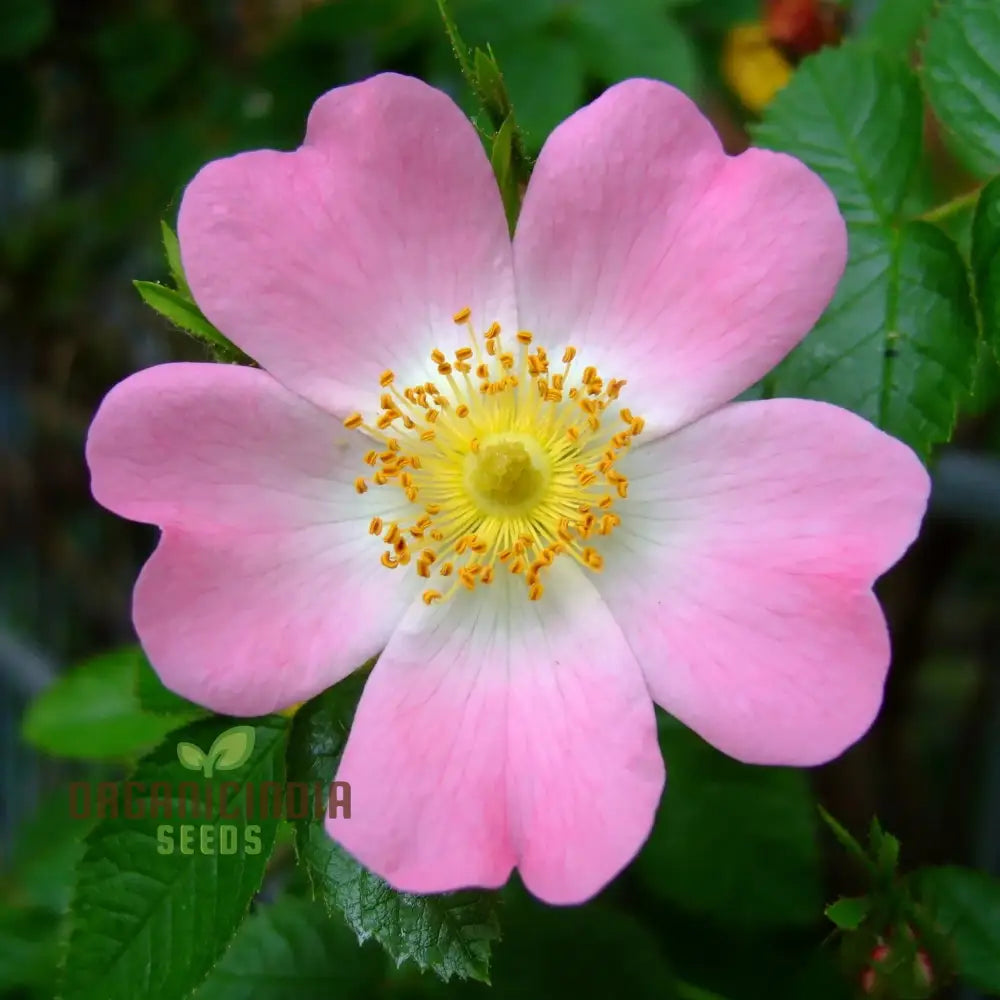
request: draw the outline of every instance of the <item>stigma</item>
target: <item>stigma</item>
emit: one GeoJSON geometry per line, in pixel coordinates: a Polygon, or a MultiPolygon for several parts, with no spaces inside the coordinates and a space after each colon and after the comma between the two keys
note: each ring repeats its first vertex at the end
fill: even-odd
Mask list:
{"type": "Polygon", "coordinates": [[[421,594],[426,605],[447,599],[460,588],[472,591],[488,586],[503,572],[520,578],[531,601],[543,597],[546,571],[558,557],[572,559],[589,571],[602,571],[601,541],[622,523],[618,508],[628,497],[628,481],[615,464],[643,429],[645,421],[617,405],[625,380],[603,378],[594,366],[579,364],[575,347],[567,345],[555,361],[527,330],[507,335],[496,322],[478,334],[468,308],[454,314],[453,322],[468,329],[469,343],[448,356],[436,348],[429,356],[438,378],[415,385],[399,387],[393,370],[384,370],[379,379],[379,407],[373,420],[352,413],[343,424],[367,436],[372,444],[364,458],[369,470],[354,481],[358,494],[376,488],[398,491],[410,516],[394,520],[372,517],[368,530],[385,544],[380,563],[389,570],[411,567],[428,584],[421,594]]]}

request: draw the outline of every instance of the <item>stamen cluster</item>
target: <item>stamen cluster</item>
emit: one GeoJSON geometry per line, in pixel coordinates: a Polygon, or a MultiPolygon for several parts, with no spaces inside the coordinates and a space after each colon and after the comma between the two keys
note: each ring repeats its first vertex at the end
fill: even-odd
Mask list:
{"type": "Polygon", "coordinates": [[[491,583],[502,570],[523,578],[532,601],[542,597],[544,571],[562,554],[595,572],[603,569],[603,559],[593,544],[622,523],[614,506],[628,497],[628,480],[614,465],[645,425],[625,407],[617,411],[622,426],[609,436],[601,433],[604,420],[626,383],[618,379],[603,379],[594,366],[586,366],[575,380],[572,375],[577,349],[567,346],[556,366],[528,330],[517,332],[508,350],[497,322],[478,337],[467,308],[452,318],[469,331],[470,345],[458,348],[450,358],[437,348],[429,356],[441,379],[399,389],[393,371],[382,372],[379,412],[372,423],[356,412],[343,421],[347,428],[359,430],[378,443],[364,458],[373,471],[355,480],[357,493],[366,493],[370,486],[397,488],[414,508],[413,520],[372,518],[368,530],[386,543],[381,565],[391,569],[414,564],[418,576],[434,583],[422,593],[426,604],[450,597],[460,585],[469,590],[491,583]]]}

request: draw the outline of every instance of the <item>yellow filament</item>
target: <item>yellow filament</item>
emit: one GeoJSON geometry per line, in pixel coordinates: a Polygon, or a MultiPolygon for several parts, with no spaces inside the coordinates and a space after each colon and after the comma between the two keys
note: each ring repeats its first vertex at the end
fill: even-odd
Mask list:
{"type": "Polygon", "coordinates": [[[374,487],[395,487],[413,508],[413,517],[387,523],[373,516],[368,531],[387,545],[380,562],[389,570],[411,564],[422,580],[440,579],[445,586],[423,590],[425,605],[448,599],[459,589],[473,591],[494,581],[501,571],[523,580],[530,601],[544,597],[544,577],[558,557],[568,557],[589,571],[601,572],[605,560],[597,547],[622,521],[614,506],[628,497],[628,480],[615,465],[645,426],[644,420],[623,406],[613,430],[602,426],[627,382],[603,377],[592,364],[573,374],[578,349],[567,345],[561,354],[562,370],[550,370],[549,354],[526,329],[505,335],[496,321],[477,336],[468,307],[453,313],[454,324],[467,327],[472,344],[455,349],[451,357],[436,347],[429,358],[442,380],[398,388],[391,368],[380,375],[379,409],[367,422],[360,412],[349,415],[343,425],[367,436],[375,444],[363,458],[373,472],[354,481],[359,495],[374,487]]]}

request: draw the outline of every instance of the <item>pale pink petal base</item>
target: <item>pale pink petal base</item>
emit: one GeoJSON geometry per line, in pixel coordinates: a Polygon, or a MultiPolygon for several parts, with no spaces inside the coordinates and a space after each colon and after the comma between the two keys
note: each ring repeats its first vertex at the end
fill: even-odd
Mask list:
{"type": "Polygon", "coordinates": [[[731,405],[672,435],[636,449],[620,467],[631,478],[627,515],[615,535],[597,584],[634,650],[656,701],[727,754],[751,763],[812,765],[837,755],[866,732],[879,708],[890,652],[885,621],[870,588],[874,580],[900,557],[917,534],[929,492],[928,474],[910,449],[850,412],[818,402],[783,399],[731,405]]]}
{"type": "Polygon", "coordinates": [[[355,493],[354,479],[363,468],[364,439],[257,369],[213,364],[173,364],[142,371],[115,387],[101,405],[88,436],[87,455],[95,498],[116,513],[164,527],[162,540],[138,579],[132,604],[135,627],[150,661],[168,687],[198,704],[233,715],[254,715],[281,708],[319,693],[375,654],[387,640],[395,621],[415,595],[417,579],[384,569],[378,562],[384,546],[367,531],[372,515],[390,516],[384,492],[355,493]]]}
{"type": "Polygon", "coordinates": [[[597,365],[603,377],[628,380],[621,402],[646,419],[650,433],[673,429],[729,401],[771,369],[811,329],[830,300],[847,260],[846,230],[833,195],[818,176],[792,157],[759,150],[728,158],[710,124],[690,99],[665,83],[632,79],[614,87],[559,126],[545,144],[526,193],[514,243],[521,324],[554,349],[569,341],[579,349],[580,363],[597,365]]]}
{"type": "Polygon", "coordinates": [[[653,711],[637,662],[597,594],[574,565],[555,565],[543,602],[528,602],[521,581],[497,580],[492,593],[457,594],[453,600],[428,610],[420,604],[407,615],[377,663],[365,689],[337,777],[352,785],[352,817],[327,821],[330,833],[364,864],[402,891],[429,892],[504,884],[515,864],[532,893],[551,903],[576,903],[591,897],[629,862],[649,833],[665,779],[653,711]]]}

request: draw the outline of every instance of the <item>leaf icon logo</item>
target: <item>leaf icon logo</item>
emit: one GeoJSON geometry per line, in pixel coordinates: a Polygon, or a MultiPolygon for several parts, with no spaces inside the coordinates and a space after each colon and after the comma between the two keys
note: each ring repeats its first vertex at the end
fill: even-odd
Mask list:
{"type": "Polygon", "coordinates": [[[202,772],[206,778],[211,778],[215,770],[231,770],[239,767],[249,759],[253,751],[255,740],[255,729],[251,726],[244,725],[230,728],[221,733],[213,742],[207,754],[193,743],[183,741],[178,743],[177,748],[178,759],[185,768],[202,772]]]}
{"type": "Polygon", "coordinates": [[[193,770],[201,770],[206,757],[202,750],[194,744],[181,741],[177,746],[177,752],[180,763],[186,768],[193,770]]]}

